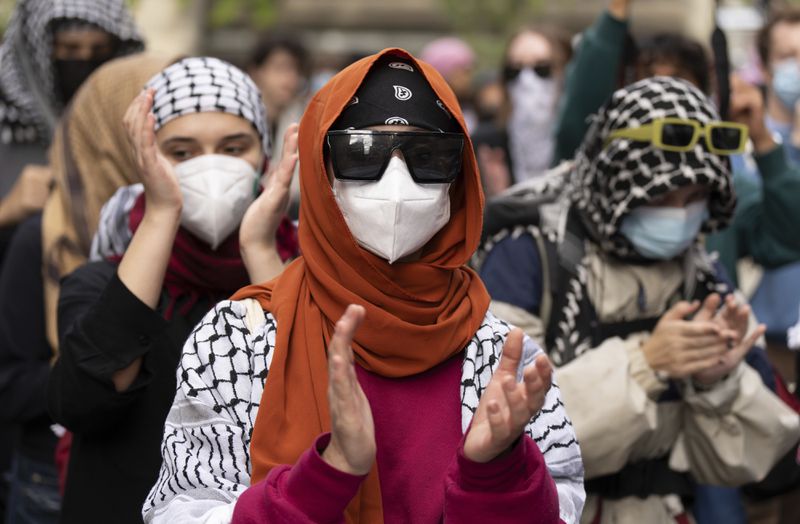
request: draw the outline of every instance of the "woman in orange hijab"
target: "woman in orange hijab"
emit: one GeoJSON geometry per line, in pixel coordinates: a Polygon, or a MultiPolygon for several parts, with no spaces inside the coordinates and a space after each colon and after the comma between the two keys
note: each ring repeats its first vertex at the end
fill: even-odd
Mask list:
{"type": "Polygon", "coordinates": [[[582,463],[572,427],[551,379],[551,366],[539,346],[488,312],[489,297],[477,274],[464,266],[478,244],[482,223],[483,200],[474,155],[456,99],[439,74],[401,49],[388,49],[357,62],[337,75],[313,97],[299,127],[301,198],[299,236],[302,255],[272,282],[245,288],[207,314],[186,342],[178,371],[178,391],[164,429],[162,472],[143,507],[145,522],[424,522],[578,522],[583,504],[582,463]]]}

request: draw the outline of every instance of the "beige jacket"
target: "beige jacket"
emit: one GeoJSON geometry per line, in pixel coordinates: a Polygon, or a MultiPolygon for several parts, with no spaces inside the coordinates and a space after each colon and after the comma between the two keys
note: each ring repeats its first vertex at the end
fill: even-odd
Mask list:
{"type": "MultiPolygon", "coordinates": [[[[696,392],[690,380],[681,385],[683,401],[657,403],[657,398],[666,388],[646,362],[639,345],[650,333],[637,333],[625,339],[612,338],[557,370],[557,378],[567,410],[572,419],[581,446],[587,479],[617,472],[628,463],[669,454],[671,467],[678,471],[688,471],[700,483],[736,486],[763,478],[772,466],[800,437],[800,419],[764,385],[758,374],[744,363],[709,392],[696,392]]],[[[641,267],[612,262],[596,254],[590,254],[588,290],[601,322],[611,322],[656,316],[667,308],[683,280],[683,270],[678,262],[669,262],[641,267]],[[639,311],[640,292],[645,296],[645,311],[639,311]]],[[[684,511],[679,498],[654,496],[643,500],[632,497],[616,501],[603,500],[601,524],[674,523],[674,516],[684,511]]],[[[493,302],[492,311],[523,329],[541,344],[544,332],[541,320],[521,309],[501,302],[493,302]]],[[[597,513],[598,497],[589,495],[581,522],[591,523],[597,513]]]]}

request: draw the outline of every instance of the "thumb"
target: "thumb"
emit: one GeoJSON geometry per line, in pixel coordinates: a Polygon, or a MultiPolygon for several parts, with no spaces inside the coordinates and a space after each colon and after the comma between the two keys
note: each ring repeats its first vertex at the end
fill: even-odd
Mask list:
{"type": "Polygon", "coordinates": [[[700,306],[700,302],[698,301],[689,302],[685,301],[680,301],[673,306],[661,316],[661,321],[670,320],[683,320],[688,316],[697,311],[700,306]]]}
{"type": "Polygon", "coordinates": [[[522,355],[522,350],[523,334],[522,330],[515,328],[508,335],[504,344],[501,359],[498,367],[498,371],[504,371],[516,375],[522,355]]]}

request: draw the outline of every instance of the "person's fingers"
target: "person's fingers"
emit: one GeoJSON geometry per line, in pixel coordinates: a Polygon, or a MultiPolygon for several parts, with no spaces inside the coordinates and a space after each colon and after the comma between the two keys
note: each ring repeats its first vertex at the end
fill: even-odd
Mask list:
{"type": "Polygon", "coordinates": [[[692,352],[695,352],[712,346],[721,345],[726,345],[728,339],[720,334],[704,334],[693,336],[684,336],[680,338],[681,346],[692,352]]]}
{"type": "Polygon", "coordinates": [[[523,333],[521,329],[515,328],[508,335],[504,344],[500,361],[497,371],[500,372],[510,373],[513,377],[517,377],[517,372],[522,354],[523,333]]]}
{"type": "Polygon", "coordinates": [[[661,316],[661,320],[683,320],[688,316],[695,312],[700,306],[700,301],[695,301],[690,303],[686,301],[680,301],[673,306],[661,316]]]}
{"type": "Polygon", "coordinates": [[[719,358],[725,355],[730,349],[728,345],[724,343],[717,343],[703,348],[687,352],[683,355],[683,359],[687,362],[693,362],[702,361],[715,358],[719,358]]]}
{"type": "Polygon", "coordinates": [[[687,337],[697,337],[711,335],[721,336],[723,329],[716,322],[710,321],[684,321],[679,323],[676,327],[676,332],[682,336],[687,337]]]}
{"type": "Polygon", "coordinates": [[[717,293],[709,294],[703,302],[701,307],[695,316],[693,320],[705,321],[709,321],[713,319],[721,302],[721,296],[717,293]]]}
{"type": "Polygon", "coordinates": [[[750,335],[748,335],[734,350],[736,359],[744,356],[756,343],[760,337],[762,337],[766,332],[766,325],[763,324],[759,324],[750,335]]]}
{"type": "Polygon", "coordinates": [[[530,419],[529,411],[526,400],[526,396],[523,392],[525,391],[524,387],[517,384],[515,379],[511,376],[507,376],[502,380],[503,392],[508,408],[511,423],[515,425],[526,422],[530,419]]]}
{"type": "Polygon", "coordinates": [[[334,333],[330,345],[334,352],[344,357],[352,358],[351,353],[348,352],[352,343],[355,333],[363,320],[365,315],[365,310],[361,305],[350,304],[335,326],[334,333]]]}
{"type": "Polygon", "coordinates": [[[507,439],[508,431],[508,423],[507,412],[498,400],[492,399],[487,407],[487,417],[493,442],[501,442],[507,439]]]}

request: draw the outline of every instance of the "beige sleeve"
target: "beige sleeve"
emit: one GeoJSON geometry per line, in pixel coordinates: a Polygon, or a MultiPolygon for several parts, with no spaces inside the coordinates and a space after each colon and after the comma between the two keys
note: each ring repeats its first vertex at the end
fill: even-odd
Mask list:
{"type": "Polygon", "coordinates": [[[684,430],[671,458],[671,465],[677,469],[689,468],[697,482],[722,485],[738,485],[762,479],[778,459],[800,440],[800,418],[764,385],[758,373],[745,363],[741,363],[730,376],[709,391],[697,392],[688,380],[684,392],[685,408],[683,417],[684,430]]]}
{"type": "Polygon", "coordinates": [[[490,311],[498,318],[503,320],[514,326],[519,328],[532,339],[544,348],[544,327],[542,321],[538,317],[519,307],[505,302],[492,300],[489,307],[490,311]]]}
{"type": "Polygon", "coordinates": [[[617,337],[606,340],[603,344],[556,370],[556,379],[560,387],[565,407],[572,420],[581,447],[587,479],[619,471],[629,460],[632,444],[646,433],[654,431],[658,423],[656,398],[666,389],[666,385],[659,380],[646,362],[639,347],[644,335],[633,335],[624,340],[617,337]]]}

